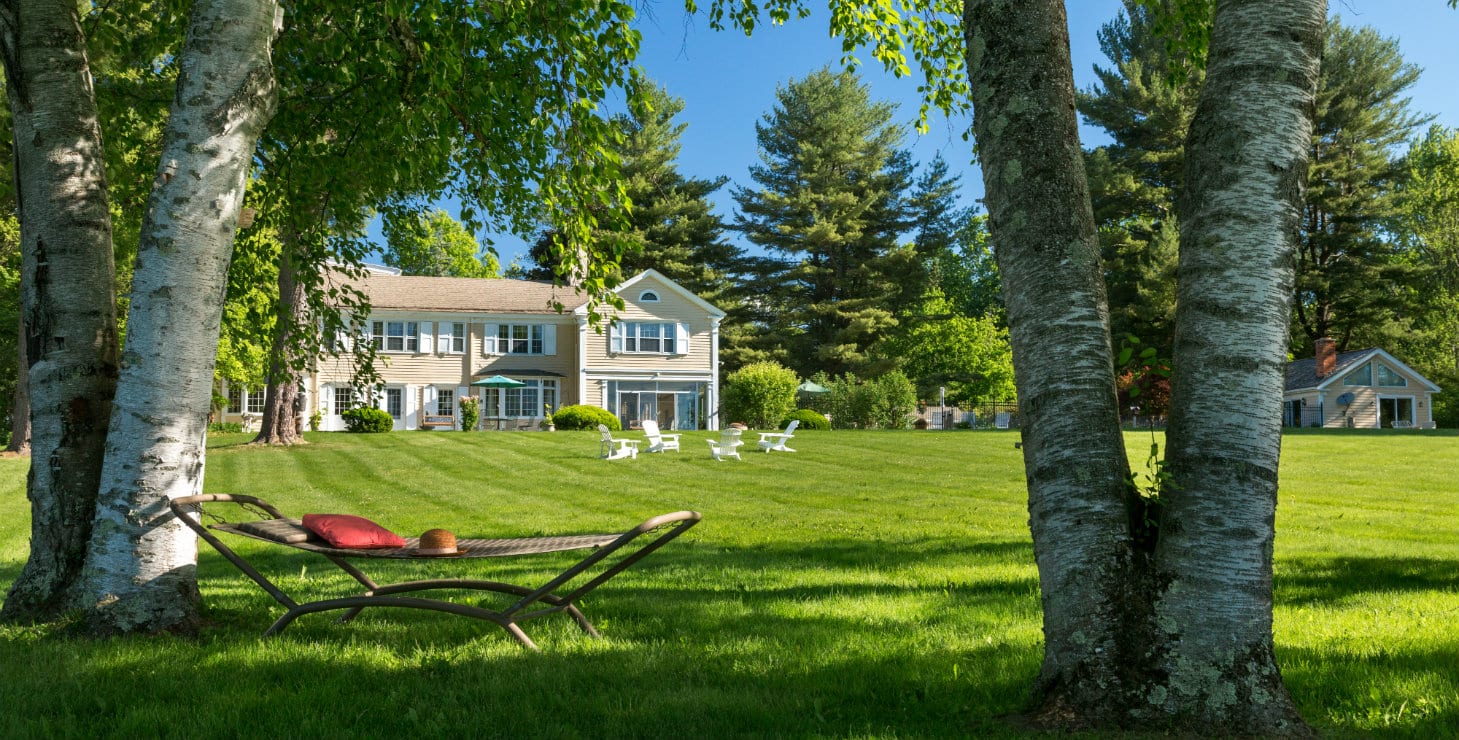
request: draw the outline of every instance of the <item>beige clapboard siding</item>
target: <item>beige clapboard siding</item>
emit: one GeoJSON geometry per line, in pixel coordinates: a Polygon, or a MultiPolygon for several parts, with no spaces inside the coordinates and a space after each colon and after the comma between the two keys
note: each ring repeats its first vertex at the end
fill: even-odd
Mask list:
{"type": "Polygon", "coordinates": [[[1347,427],[1349,416],[1355,428],[1376,428],[1378,424],[1378,396],[1412,396],[1415,402],[1414,419],[1416,425],[1422,426],[1428,422],[1430,411],[1429,406],[1431,394],[1424,382],[1417,376],[1378,357],[1344,369],[1340,377],[1319,394],[1303,395],[1307,400],[1308,408],[1316,408],[1320,402],[1324,412],[1324,427],[1335,428],[1347,427]],[[1378,363],[1384,364],[1390,370],[1406,379],[1408,386],[1378,386],[1378,363]],[[1343,384],[1343,379],[1354,373],[1361,373],[1365,366],[1370,369],[1373,386],[1351,386],[1343,384]],[[1353,393],[1353,402],[1345,407],[1336,401],[1343,393],[1353,393]]]}
{"type": "Polygon", "coordinates": [[[600,368],[691,372],[709,372],[712,368],[712,330],[709,317],[703,308],[687,300],[655,278],[650,277],[639,281],[620,294],[625,303],[625,308],[617,314],[620,321],[656,321],[689,324],[689,353],[684,355],[668,355],[625,353],[610,354],[611,332],[605,323],[601,335],[589,327],[586,331],[587,366],[590,372],[600,368]],[[639,303],[639,295],[646,290],[656,292],[661,300],[656,303],[639,303]]]}

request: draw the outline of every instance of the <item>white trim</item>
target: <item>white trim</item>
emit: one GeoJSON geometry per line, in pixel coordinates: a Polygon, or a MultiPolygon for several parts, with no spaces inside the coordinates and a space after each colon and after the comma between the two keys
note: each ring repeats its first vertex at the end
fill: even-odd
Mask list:
{"type": "Polygon", "coordinates": [[[588,318],[583,315],[577,317],[578,336],[577,349],[577,365],[578,371],[576,404],[585,404],[588,377],[587,346],[588,318]]]}
{"type": "Polygon", "coordinates": [[[1381,404],[1384,399],[1402,399],[1407,398],[1410,402],[1410,407],[1412,428],[1421,428],[1418,418],[1417,409],[1417,397],[1411,394],[1377,393],[1375,403],[1375,428],[1382,429],[1381,422],[1381,404]]]}
{"type": "MultiPolygon", "coordinates": [[[[722,318],[726,316],[725,312],[719,309],[712,304],[655,270],[650,268],[618,285],[613,292],[621,295],[625,291],[645,279],[651,277],[660,281],[665,288],[704,310],[712,316],[722,318]]],[[[575,308],[573,313],[586,316],[587,311],[587,304],[575,308]]]]}
{"type": "Polygon", "coordinates": [[[719,337],[721,318],[711,318],[711,368],[712,378],[707,400],[708,416],[706,428],[713,431],[718,429],[719,417],[719,411],[718,407],[719,397],[720,364],[719,355],[719,337]]]}
{"type": "Polygon", "coordinates": [[[643,303],[658,303],[662,300],[655,289],[650,288],[639,293],[638,302],[643,303]]]}
{"type": "MultiPolygon", "coordinates": [[[[1314,390],[1324,390],[1327,386],[1340,379],[1346,377],[1348,373],[1358,365],[1370,361],[1376,357],[1381,357],[1396,365],[1399,370],[1417,380],[1431,392],[1441,392],[1440,388],[1402,361],[1380,348],[1374,348],[1348,364],[1348,369],[1339,372],[1335,372],[1317,385],[1310,388],[1314,390]]],[[[1376,389],[1376,369],[1373,376],[1376,389]]]]}
{"type": "Polygon", "coordinates": [[[630,380],[698,380],[703,381],[712,379],[718,374],[707,368],[696,370],[658,370],[642,368],[594,368],[584,373],[588,379],[609,380],[625,379],[630,380]]]}

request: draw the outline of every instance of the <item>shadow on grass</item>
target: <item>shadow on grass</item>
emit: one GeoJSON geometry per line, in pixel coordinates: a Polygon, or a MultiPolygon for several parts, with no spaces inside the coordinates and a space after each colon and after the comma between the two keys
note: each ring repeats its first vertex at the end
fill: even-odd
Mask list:
{"type": "MultiPolygon", "coordinates": [[[[560,614],[524,625],[545,652],[524,652],[493,624],[407,610],[373,610],[349,625],[336,625],[329,614],[306,616],[278,640],[255,637],[283,610],[217,555],[205,553],[200,571],[210,627],[198,641],[163,638],[95,642],[48,636],[0,636],[0,664],[41,666],[0,685],[1,735],[337,735],[538,737],[779,736],[887,736],[954,737],[1013,733],[996,719],[1019,708],[1038,665],[1036,586],[1027,574],[994,569],[985,578],[963,571],[940,581],[946,560],[994,566],[1030,556],[1024,543],[930,541],[900,543],[883,551],[854,542],[726,548],[697,541],[666,549],[591,595],[584,608],[606,639],[586,639],[560,614]]],[[[285,573],[286,586],[346,588],[323,559],[260,551],[247,554],[257,565],[285,573]]],[[[526,560],[456,561],[448,565],[509,581],[531,581],[554,570],[526,560]]],[[[406,572],[449,567],[437,561],[406,572]]]]}
{"type": "Polygon", "coordinates": [[[1277,601],[1284,604],[1305,605],[1338,601],[1363,594],[1392,592],[1452,591],[1459,587],[1459,561],[1421,558],[1343,557],[1327,558],[1297,558],[1283,560],[1274,581],[1277,601]]]}
{"type": "Polygon", "coordinates": [[[1286,681],[1305,718],[1316,726],[1339,730],[1336,734],[1375,735],[1422,738],[1459,737],[1459,676],[1454,667],[1459,664],[1459,652],[1452,645],[1440,648],[1393,648],[1385,646],[1361,655],[1327,649],[1279,648],[1279,656],[1286,681]]]}

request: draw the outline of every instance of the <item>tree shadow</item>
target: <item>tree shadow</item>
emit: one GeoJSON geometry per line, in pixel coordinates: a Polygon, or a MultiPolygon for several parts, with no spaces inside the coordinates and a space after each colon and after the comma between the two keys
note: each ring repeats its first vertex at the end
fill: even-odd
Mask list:
{"type": "Polygon", "coordinates": [[[1273,581],[1277,603],[1302,606],[1339,601],[1366,593],[1440,591],[1453,591],[1459,588],[1459,561],[1427,558],[1344,557],[1305,557],[1280,560],[1273,581]]]}

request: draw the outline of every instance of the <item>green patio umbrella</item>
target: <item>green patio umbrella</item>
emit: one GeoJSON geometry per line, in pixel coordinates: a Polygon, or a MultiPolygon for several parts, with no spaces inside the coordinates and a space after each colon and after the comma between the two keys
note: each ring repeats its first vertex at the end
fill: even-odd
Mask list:
{"type": "Polygon", "coordinates": [[[518,381],[498,374],[482,379],[474,381],[469,385],[474,386],[501,388],[520,387],[526,385],[524,382],[518,381]]]}
{"type": "Polygon", "coordinates": [[[804,393],[826,393],[830,390],[812,381],[806,381],[797,386],[797,391],[804,393]]]}

